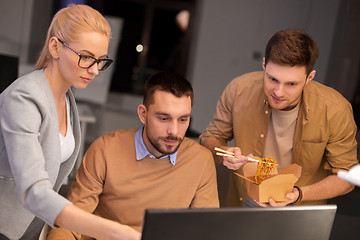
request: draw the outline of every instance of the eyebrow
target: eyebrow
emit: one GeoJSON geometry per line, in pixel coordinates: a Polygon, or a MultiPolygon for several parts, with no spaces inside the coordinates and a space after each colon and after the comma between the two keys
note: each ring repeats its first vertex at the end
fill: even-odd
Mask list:
{"type": "MultiPolygon", "coordinates": [[[[273,76],[270,74],[266,72],[265,73],[267,76],[276,80],[279,81],[279,79],[278,78],[273,76]]],[[[298,83],[302,81],[290,80],[292,81],[290,81],[286,80],[285,83],[298,83]]]]}
{"type": "MultiPolygon", "coordinates": [[[[90,56],[95,57],[95,56],[96,55],[91,52],[87,50],[81,50],[81,52],[85,52],[90,55],[90,56]]],[[[108,57],[108,55],[106,54],[101,56],[100,55],[99,60],[101,58],[108,57]]],[[[83,55],[85,54],[80,54],[83,55]]]]}
{"type": "Polygon", "coordinates": [[[180,116],[180,118],[187,117],[189,117],[190,119],[191,115],[192,114],[187,114],[180,116]]]}
{"type": "Polygon", "coordinates": [[[269,77],[276,79],[277,79],[277,78],[266,72],[264,73],[269,77]]]}
{"type": "MultiPolygon", "coordinates": [[[[161,115],[162,116],[170,116],[171,118],[171,115],[166,113],[158,112],[159,113],[154,113],[159,116],[161,115]]],[[[192,116],[191,115],[191,113],[189,114],[185,114],[180,116],[179,118],[188,117],[192,116]]]]}

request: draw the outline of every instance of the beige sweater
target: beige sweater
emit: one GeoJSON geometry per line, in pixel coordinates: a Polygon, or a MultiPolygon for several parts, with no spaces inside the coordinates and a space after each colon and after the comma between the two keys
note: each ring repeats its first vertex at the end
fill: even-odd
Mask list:
{"type": "MultiPolygon", "coordinates": [[[[89,148],[77,173],[76,180],[72,186],[69,198],[75,205],[87,211],[98,215],[130,226],[141,232],[145,208],[188,208],[219,207],[214,161],[211,152],[190,139],[185,138],[179,147],[175,167],[171,164],[168,158],[162,159],[153,159],[148,156],[141,160],[136,160],[134,135],[137,129],[123,130],[110,133],[96,140],[89,148]]],[[[71,233],[63,229],[55,229],[50,232],[48,239],[75,239],[71,233]]],[[[79,240],[80,235],[74,234],[79,240]]],[[[81,239],[88,239],[83,235],[81,239]]]]}

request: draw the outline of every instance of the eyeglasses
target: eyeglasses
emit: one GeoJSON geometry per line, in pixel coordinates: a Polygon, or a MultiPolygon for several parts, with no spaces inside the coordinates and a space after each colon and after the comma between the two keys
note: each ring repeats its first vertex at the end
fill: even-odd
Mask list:
{"type": "Polygon", "coordinates": [[[63,44],[66,47],[79,56],[78,66],[81,68],[85,69],[89,69],[91,67],[96,63],[99,71],[102,71],[106,69],[110,66],[113,61],[113,60],[109,58],[101,59],[97,59],[91,56],[86,55],[82,55],[77,52],[74,50],[67,44],[58,38],[59,42],[63,44]]]}

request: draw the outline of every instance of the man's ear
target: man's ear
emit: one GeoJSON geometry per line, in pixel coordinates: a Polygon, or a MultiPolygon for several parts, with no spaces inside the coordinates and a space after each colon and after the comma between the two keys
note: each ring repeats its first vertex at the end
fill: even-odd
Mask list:
{"type": "Polygon", "coordinates": [[[314,79],[314,78],[316,74],[316,70],[312,70],[309,74],[306,81],[306,84],[314,79]]]}
{"type": "Polygon", "coordinates": [[[139,104],[137,109],[138,115],[139,118],[142,123],[145,124],[146,120],[147,109],[145,105],[141,104],[139,104]]]}
{"type": "Polygon", "coordinates": [[[265,63],[265,57],[263,57],[262,67],[265,72],[265,66],[266,68],[265,63]]]}
{"type": "Polygon", "coordinates": [[[49,51],[51,55],[54,59],[58,59],[59,55],[59,45],[61,44],[56,37],[51,37],[49,43],[48,48],[49,46],[49,51]]]}

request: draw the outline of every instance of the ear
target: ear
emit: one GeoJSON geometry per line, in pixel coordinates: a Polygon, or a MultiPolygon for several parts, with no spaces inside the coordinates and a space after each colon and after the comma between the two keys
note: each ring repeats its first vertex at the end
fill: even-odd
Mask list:
{"type": "Polygon", "coordinates": [[[314,78],[316,74],[316,70],[312,70],[309,74],[306,81],[306,84],[314,79],[314,78]]]}
{"type": "Polygon", "coordinates": [[[265,63],[265,57],[263,57],[262,67],[265,72],[265,66],[266,68],[265,63]]]}
{"type": "Polygon", "coordinates": [[[48,44],[49,50],[49,51],[51,55],[54,59],[58,59],[59,55],[59,45],[61,44],[56,37],[51,37],[49,41],[49,46],[48,44]]]}
{"type": "Polygon", "coordinates": [[[139,104],[137,109],[138,115],[139,118],[142,123],[145,124],[146,120],[147,109],[145,105],[141,104],[139,104]]]}

